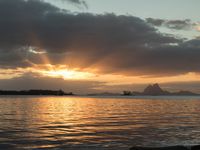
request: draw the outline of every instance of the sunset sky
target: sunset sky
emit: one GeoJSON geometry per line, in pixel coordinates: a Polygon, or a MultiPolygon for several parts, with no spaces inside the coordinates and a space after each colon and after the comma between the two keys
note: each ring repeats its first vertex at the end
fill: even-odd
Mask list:
{"type": "Polygon", "coordinates": [[[7,0],[0,0],[0,89],[9,90],[40,89],[60,89],[77,93],[110,92],[120,92],[124,90],[142,90],[146,85],[154,83],[160,83],[164,89],[173,91],[182,90],[189,90],[200,93],[200,8],[200,0],[194,0],[111,0],[7,0]]]}

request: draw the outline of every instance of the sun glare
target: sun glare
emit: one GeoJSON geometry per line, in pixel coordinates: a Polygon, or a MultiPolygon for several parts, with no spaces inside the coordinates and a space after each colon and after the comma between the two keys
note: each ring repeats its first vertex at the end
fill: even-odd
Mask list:
{"type": "Polygon", "coordinates": [[[93,76],[93,74],[88,72],[83,72],[71,70],[63,69],[65,70],[58,70],[42,71],[42,73],[45,77],[46,76],[57,78],[70,79],[87,79],[93,76]]]}

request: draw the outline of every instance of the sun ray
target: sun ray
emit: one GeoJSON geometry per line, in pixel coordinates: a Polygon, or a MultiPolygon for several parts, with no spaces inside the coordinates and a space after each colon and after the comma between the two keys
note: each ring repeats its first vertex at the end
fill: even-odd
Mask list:
{"type": "Polygon", "coordinates": [[[48,56],[47,57],[47,53],[44,52],[46,51],[40,48],[40,49],[37,47],[43,47],[42,41],[40,40],[39,39],[37,35],[33,32],[31,32],[30,35],[34,42],[34,45],[37,45],[35,48],[38,50],[37,53],[34,51],[36,50],[32,50],[30,51],[29,49],[29,52],[33,52],[31,53],[37,54],[39,58],[40,58],[44,65],[45,64],[51,64],[51,62],[48,56]],[[43,53],[38,53],[38,52],[42,52],[43,53]]]}

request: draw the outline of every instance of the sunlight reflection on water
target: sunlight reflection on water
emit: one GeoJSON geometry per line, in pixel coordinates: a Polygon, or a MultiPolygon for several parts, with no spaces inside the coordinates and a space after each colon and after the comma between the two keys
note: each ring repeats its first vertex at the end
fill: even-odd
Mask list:
{"type": "Polygon", "coordinates": [[[98,148],[103,150],[117,148],[122,148],[127,149],[132,146],[160,146],[182,144],[200,144],[200,97],[177,97],[135,98],[117,97],[105,98],[101,97],[97,98],[91,97],[43,97],[21,96],[13,97],[9,96],[7,97],[0,97],[0,149],[54,149],[94,149],[98,148]]]}

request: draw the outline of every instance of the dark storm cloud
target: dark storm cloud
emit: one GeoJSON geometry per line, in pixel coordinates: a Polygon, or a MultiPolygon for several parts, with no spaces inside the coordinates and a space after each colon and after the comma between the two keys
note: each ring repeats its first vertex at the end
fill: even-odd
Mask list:
{"type": "Polygon", "coordinates": [[[165,21],[166,20],[161,19],[147,18],[146,21],[151,24],[157,26],[162,26],[165,21]]]}
{"type": "Polygon", "coordinates": [[[88,7],[87,3],[83,0],[60,0],[64,2],[69,2],[73,4],[80,5],[84,6],[85,8],[89,8],[88,7]]]}
{"type": "Polygon", "coordinates": [[[185,73],[193,71],[200,72],[200,62],[199,58],[200,54],[199,47],[200,40],[193,40],[185,42],[181,39],[177,39],[171,35],[165,35],[159,32],[145,21],[137,17],[111,14],[97,15],[87,13],[79,14],[74,14],[58,8],[48,3],[42,1],[34,0],[25,1],[23,0],[0,0],[0,65],[5,68],[26,67],[33,63],[38,64],[48,63],[43,59],[48,57],[51,64],[66,64],[72,67],[86,68],[99,68],[102,73],[119,73],[133,75],[150,75],[155,74],[160,75],[185,73]],[[31,53],[30,48],[40,51],[47,52],[44,54],[31,53]]]}
{"type": "Polygon", "coordinates": [[[192,21],[188,19],[182,20],[169,20],[161,19],[147,18],[146,21],[151,24],[155,26],[162,27],[160,26],[166,27],[170,29],[181,30],[187,30],[192,28],[195,24],[191,22],[192,21]]]}

